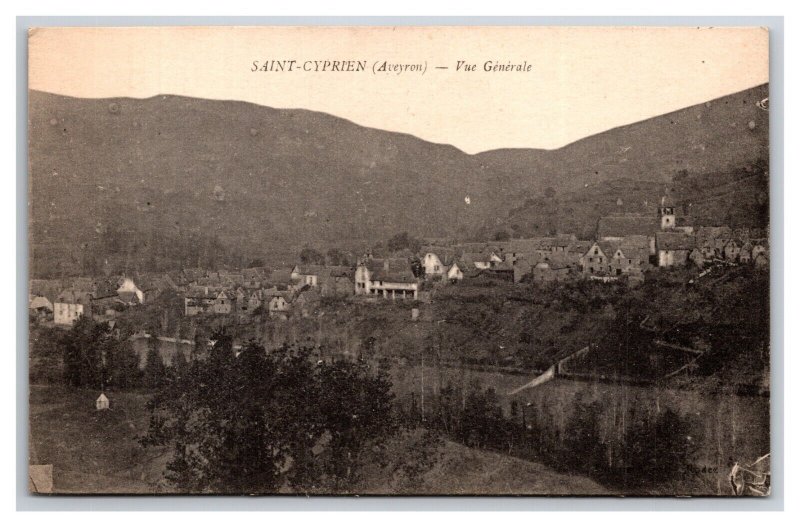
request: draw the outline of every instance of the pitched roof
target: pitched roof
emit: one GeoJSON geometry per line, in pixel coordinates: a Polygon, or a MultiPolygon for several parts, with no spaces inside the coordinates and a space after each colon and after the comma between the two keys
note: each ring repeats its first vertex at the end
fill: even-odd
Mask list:
{"type": "Polygon", "coordinates": [[[497,263],[496,265],[484,270],[491,272],[498,272],[513,271],[513,265],[507,261],[497,263]]]}
{"type": "Polygon", "coordinates": [[[122,302],[127,304],[132,303],[138,303],[138,297],[134,291],[123,291],[118,293],[118,299],[122,302]]]}
{"type": "Polygon", "coordinates": [[[633,214],[615,214],[600,218],[598,225],[598,238],[613,237],[622,237],[632,235],[642,235],[651,236],[656,232],[660,230],[660,223],[657,217],[653,215],[633,214]]]}
{"type": "Polygon", "coordinates": [[[138,288],[143,291],[162,290],[172,289],[172,281],[166,273],[137,273],[136,276],[135,283],[138,288]]]}
{"type": "Polygon", "coordinates": [[[601,240],[595,243],[599,246],[604,255],[608,258],[612,258],[617,249],[620,247],[620,242],[614,241],[601,240]]]}
{"type": "Polygon", "coordinates": [[[374,281],[381,281],[399,283],[416,283],[417,279],[411,271],[410,269],[404,270],[385,270],[381,269],[374,273],[371,279],[374,281]]]}
{"type": "Polygon", "coordinates": [[[320,301],[321,296],[317,290],[312,288],[305,288],[295,294],[295,302],[304,303],[320,301]]]}
{"type": "Polygon", "coordinates": [[[37,296],[43,296],[52,302],[64,288],[64,286],[60,280],[53,280],[31,279],[30,282],[30,293],[37,296]]]}
{"type": "Polygon", "coordinates": [[[295,295],[289,291],[271,291],[267,294],[271,297],[270,302],[277,298],[283,298],[287,303],[291,303],[292,297],[295,295]]]}
{"type": "Polygon", "coordinates": [[[462,259],[464,258],[462,257],[455,259],[453,263],[449,265],[448,271],[452,266],[456,265],[462,273],[475,270],[474,262],[462,259]]]}
{"type": "Polygon", "coordinates": [[[187,298],[210,299],[216,299],[218,291],[213,288],[203,287],[197,286],[193,286],[187,291],[186,296],[187,298]]]}
{"type": "Polygon", "coordinates": [[[185,268],[182,272],[185,277],[188,281],[195,281],[201,278],[206,276],[206,270],[199,268],[185,268]]]}
{"type": "Polygon", "coordinates": [[[648,250],[649,252],[650,244],[650,237],[643,235],[632,235],[626,236],[620,241],[620,247],[624,249],[630,249],[632,248],[648,250]]]}
{"type": "Polygon", "coordinates": [[[486,252],[480,253],[466,253],[466,252],[461,255],[460,260],[473,263],[476,262],[488,262],[490,258],[490,253],[486,252]]]}
{"type": "Polygon", "coordinates": [[[570,244],[570,245],[567,249],[567,253],[577,254],[578,256],[582,256],[587,253],[589,249],[594,243],[593,241],[585,240],[576,240],[570,244]]]}
{"type": "Polygon", "coordinates": [[[447,248],[437,247],[430,247],[428,248],[424,248],[418,253],[424,257],[427,253],[434,254],[438,258],[443,265],[451,265],[455,260],[455,251],[451,249],[447,248]]]}
{"type": "Polygon", "coordinates": [[[577,240],[575,234],[559,234],[555,236],[538,237],[523,239],[511,239],[505,242],[500,242],[503,249],[508,252],[523,253],[529,253],[544,250],[549,250],[553,247],[568,247],[577,240]]]}
{"type": "Polygon", "coordinates": [[[548,263],[551,268],[558,269],[569,267],[578,262],[579,258],[576,258],[577,255],[564,252],[559,252],[546,255],[544,258],[537,260],[539,263],[543,262],[548,263]]]}
{"type": "Polygon", "coordinates": [[[262,267],[255,267],[253,268],[248,268],[242,269],[242,275],[246,278],[251,280],[256,279],[263,279],[269,272],[268,268],[262,267]]]}
{"type": "Polygon", "coordinates": [[[93,297],[92,293],[85,291],[65,290],[57,296],[56,302],[68,304],[81,304],[85,305],[90,303],[92,301],[93,297]]]}
{"type": "Polygon", "coordinates": [[[287,284],[291,282],[291,271],[284,269],[275,269],[267,276],[265,280],[269,283],[274,284],[287,284]]]}
{"type": "Polygon", "coordinates": [[[729,239],[732,235],[732,230],[726,226],[705,226],[703,227],[699,227],[695,229],[695,235],[698,245],[702,245],[707,244],[711,246],[713,245],[713,241],[719,239],[729,239]]]}
{"type": "Polygon", "coordinates": [[[679,232],[656,232],[656,247],[660,250],[691,250],[695,245],[695,240],[694,236],[679,232]]]}
{"type": "Polygon", "coordinates": [[[384,281],[402,283],[411,283],[416,282],[416,278],[411,270],[410,261],[405,258],[388,258],[384,259],[376,259],[368,260],[362,263],[371,273],[371,280],[384,281]]]}
{"type": "Polygon", "coordinates": [[[325,276],[340,276],[345,275],[351,271],[350,267],[346,266],[321,265],[311,264],[298,264],[296,267],[298,274],[307,275],[315,275],[320,277],[325,276]]]}
{"type": "Polygon", "coordinates": [[[46,297],[42,296],[34,296],[31,300],[29,304],[29,309],[38,309],[45,308],[51,310],[53,307],[51,302],[46,297]]]}

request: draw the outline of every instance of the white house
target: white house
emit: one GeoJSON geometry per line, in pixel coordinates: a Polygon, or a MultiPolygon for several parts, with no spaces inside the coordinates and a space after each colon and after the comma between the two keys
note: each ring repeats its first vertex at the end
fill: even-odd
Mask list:
{"type": "Polygon", "coordinates": [[[90,293],[81,291],[65,290],[57,298],[53,306],[54,316],[54,323],[62,325],[72,325],[76,320],[82,316],[91,316],[91,304],[92,298],[90,293]]]}
{"type": "Polygon", "coordinates": [[[105,394],[103,393],[102,392],[96,400],[96,410],[105,410],[109,409],[109,400],[105,394]]]}
{"type": "Polygon", "coordinates": [[[373,259],[363,262],[357,266],[355,276],[355,295],[379,295],[385,298],[398,299],[417,299],[419,291],[419,282],[412,272],[408,261],[402,257],[382,260],[373,259]]]}
{"type": "Polygon", "coordinates": [[[423,256],[422,263],[424,271],[426,277],[441,276],[447,271],[444,264],[438,255],[432,252],[428,252],[423,256]]]}
{"type": "Polygon", "coordinates": [[[135,283],[131,278],[127,277],[123,277],[119,282],[119,286],[116,291],[120,297],[128,297],[134,294],[138,300],[139,305],[140,304],[144,303],[144,293],[135,283]]]}
{"type": "Polygon", "coordinates": [[[452,281],[463,280],[464,276],[464,271],[467,269],[462,269],[463,264],[460,266],[458,262],[455,262],[451,265],[450,265],[447,271],[447,280],[452,281]]]}

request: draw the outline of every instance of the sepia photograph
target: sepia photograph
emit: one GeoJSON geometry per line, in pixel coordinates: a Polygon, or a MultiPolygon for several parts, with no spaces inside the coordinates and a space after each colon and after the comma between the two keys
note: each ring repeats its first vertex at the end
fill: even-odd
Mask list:
{"type": "Polygon", "coordinates": [[[769,31],[764,27],[602,26],[361,26],[34,27],[28,31],[28,493],[35,495],[568,496],[712,496],[756,499],[771,495],[769,31]]]}

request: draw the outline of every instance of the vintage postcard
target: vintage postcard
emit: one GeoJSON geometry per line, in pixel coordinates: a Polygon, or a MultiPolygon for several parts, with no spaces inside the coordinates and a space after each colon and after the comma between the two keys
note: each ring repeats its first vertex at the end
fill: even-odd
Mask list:
{"type": "Polygon", "coordinates": [[[246,27],[34,28],[29,32],[29,491],[41,494],[146,494],[766,496],[770,493],[770,352],[769,31],[755,27],[339,27],[246,27]]]}

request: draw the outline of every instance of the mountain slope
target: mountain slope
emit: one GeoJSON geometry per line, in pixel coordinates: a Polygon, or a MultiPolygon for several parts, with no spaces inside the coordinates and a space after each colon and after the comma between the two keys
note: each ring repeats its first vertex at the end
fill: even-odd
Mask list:
{"type": "Polygon", "coordinates": [[[79,99],[32,91],[29,95],[30,225],[34,275],[82,274],[125,269],[162,269],[187,265],[242,265],[255,256],[274,264],[290,261],[302,246],[357,248],[405,230],[415,236],[470,237],[482,226],[502,224],[508,213],[551,186],[558,193],[579,190],[586,184],[626,178],[636,181],[665,182],[680,168],[692,174],[721,169],[766,155],[766,112],[754,105],[768,93],[765,85],[715,101],[605,132],[556,150],[502,150],[469,155],[449,145],[432,144],[412,136],[362,127],[334,116],[303,110],[279,110],[247,103],[162,96],[145,99],[79,99]]]}
{"type": "Polygon", "coordinates": [[[488,169],[526,174],[532,183],[523,206],[511,208],[505,219],[488,221],[479,232],[484,238],[502,230],[514,236],[529,236],[560,232],[573,232],[584,238],[593,237],[599,217],[620,212],[655,214],[657,201],[668,189],[676,201],[681,215],[689,217],[695,225],[714,225],[727,224],[733,227],[768,227],[769,113],[758,104],[768,96],[768,85],[762,85],[742,92],[589,137],[553,151],[499,150],[478,154],[488,169]]]}
{"type": "Polygon", "coordinates": [[[761,85],[750,89],[694,106],[614,129],[588,137],[552,151],[513,149],[487,151],[477,155],[487,169],[527,177],[533,184],[531,189],[538,192],[549,186],[558,191],[574,190],[589,185],[615,179],[629,179],[668,183],[678,171],[684,170],[691,174],[730,170],[759,158],[768,159],[768,113],[757,104],[769,95],[768,85],[761,85]]]}

